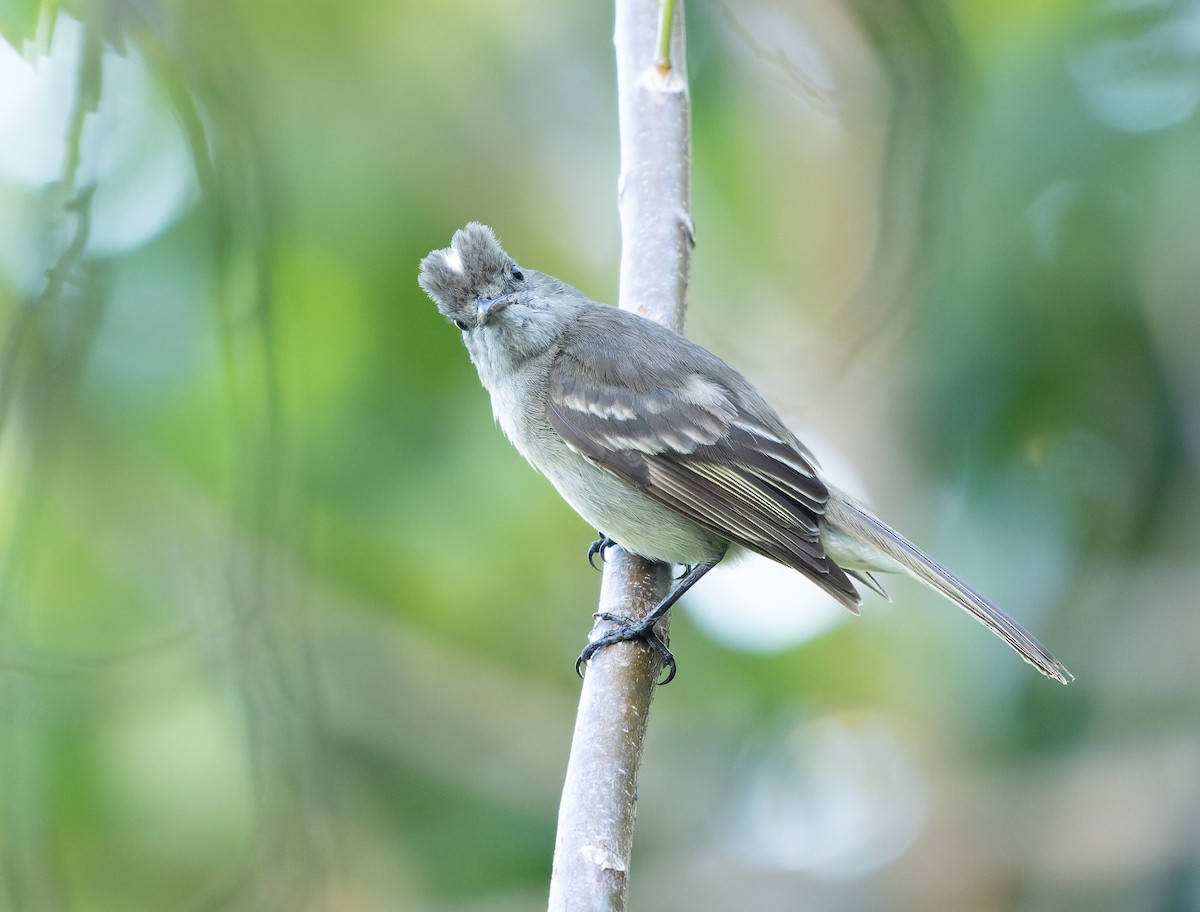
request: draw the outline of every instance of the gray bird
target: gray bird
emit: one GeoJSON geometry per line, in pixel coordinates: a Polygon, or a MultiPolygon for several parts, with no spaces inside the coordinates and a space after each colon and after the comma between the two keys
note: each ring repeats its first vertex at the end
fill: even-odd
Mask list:
{"type": "Polygon", "coordinates": [[[856,614],[861,600],[855,580],[883,594],[871,573],[901,570],[950,599],[1002,638],[1041,673],[1067,684],[1074,677],[1022,626],[825,478],[813,456],[743,375],[710,352],[665,327],[630,312],[595,302],[557,278],[516,265],[487,226],[472,222],[454,234],[450,247],[431,252],[420,264],[419,284],[459,330],[484,387],[490,392],[495,418],[513,445],[603,537],[589,550],[589,558],[612,542],[635,555],[688,568],[671,591],[645,619],[612,618],[619,626],[584,649],[578,669],[601,647],[624,640],[643,639],[658,651],[674,677],[675,662],[652,628],[681,595],[724,558],[739,549],[751,550],[799,571],[856,614]]]}

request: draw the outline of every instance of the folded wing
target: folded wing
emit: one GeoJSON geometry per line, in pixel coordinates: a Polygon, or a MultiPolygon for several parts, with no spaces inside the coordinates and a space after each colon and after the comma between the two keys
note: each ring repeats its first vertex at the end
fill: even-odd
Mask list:
{"type": "Polygon", "coordinates": [[[616,363],[588,363],[572,352],[562,351],[550,367],[546,412],[550,424],[570,447],[650,497],[722,537],[800,571],[854,611],[861,600],[848,575],[826,555],[820,539],[820,524],[829,493],[804,449],[786,433],[755,417],[738,395],[702,372],[634,375],[616,363]]]}

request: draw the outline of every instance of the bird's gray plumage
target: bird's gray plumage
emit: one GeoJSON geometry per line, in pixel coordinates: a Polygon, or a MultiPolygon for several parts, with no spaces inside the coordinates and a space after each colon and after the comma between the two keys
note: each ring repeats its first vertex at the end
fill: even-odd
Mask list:
{"type": "Polygon", "coordinates": [[[593,302],[572,287],[546,274],[516,266],[487,227],[473,222],[455,234],[450,247],[430,253],[421,263],[419,282],[445,316],[457,324],[483,384],[490,392],[495,416],[512,443],[590,524],[631,552],[656,560],[691,565],[720,560],[731,546],[749,549],[800,571],[853,611],[861,600],[851,576],[880,591],[870,571],[901,569],[948,597],[1001,636],[1041,672],[1066,683],[1071,677],[1064,667],[1027,631],[856,501],[825,482],[816,461],[750,383],[721,359],[668,329],[632,313],[593,302]]]}

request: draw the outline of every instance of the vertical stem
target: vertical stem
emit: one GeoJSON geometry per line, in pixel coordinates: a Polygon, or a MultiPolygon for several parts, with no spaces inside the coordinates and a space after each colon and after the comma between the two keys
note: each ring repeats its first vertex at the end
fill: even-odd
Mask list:
{"type": "MultiPolygon", "coordinates": [[[[616,46],[621,160],[619,203],[623,239],[620,281],[620,306],[682,332],[693,234],[690,212],[690,120],[682,0],[632,0],[617,0],[614,42],[616,46]],[[669,35],[669,53],[664,57],[659,35],[669,35]],[[660,18],[670,22],[669,30],[660,28],[660,18]]],[[[590,661],[583,685],[561,805],[549,901],[550,912],[616,911],[625,909],[640,765],[648,715],[661,664],[642,643],[620,643],[602,650],[590,661]]],[[[630,555],[611,548],[601,589],[600,610],[633,618],[646,615],[669,590],[671,568],[630,555]]],[[[666,636],[666,618],[659,629],[666,636]]]]}
{"type": "Polygon", "coordinates": [[[660,74],[665,76],[671,67],[671,40],[673,31],[674,9],[674,0],[662,0],[660,8],[658,28],[658,43],[655,64],[660,74]]]}
{"type": "Polygon", "coordinates": [[[616,36],[621,165],[618,194],[623,239],[620,278],[620,305],[682,332],[685,313],[684,302],[694,240],[690,208],[690,98],[688,90],[682,0],[675,5],[668,70],[660,71],[655,62],[659,9],[656,0],[617,0],[616,36]]]}

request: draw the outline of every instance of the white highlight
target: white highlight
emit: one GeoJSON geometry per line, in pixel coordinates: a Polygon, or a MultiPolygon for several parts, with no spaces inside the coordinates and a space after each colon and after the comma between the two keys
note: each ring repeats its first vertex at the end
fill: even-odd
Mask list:
{"type": "Polygon", "coordinates": [[[784,651],[820,636],[852,615],[800,573],[756,554],[745,553],[736,560],[724,562],[706,576],[703,582],[684,596],[683,603],[694,622],[710,636],[729,648],[746,652],[766,654],[784,651]]]}
{"type": "Polygon", "coordinates": [[[844,883],[863,878],[902,855],[920,835],[929,815],[930,788],[913,753],[884,717],[859,714],[826,715],[810,722],[800,718],[781,725],[747,750],[738,766],[731,770],[728,805],[718,825],[727,852],[751,868],[801,872],[826,883],[844,883]]]}
{"type": "MultiPolygon", "coordinates": [[[[121,55],[106,49],[102,59],[104,92],[96,108],[85,118],[79,144],[78,186],[96,186],[87,254],[109,256],[138,248],[175,222],[199,195],[194,165],[178,119],[155,83],[152,69],[133,48],[121,55]]],[[[62,176],[67,146],[66,134],[77,92],[79,63],[85,40],[83,24],[65,14],[58,16],[48,48],[31,44],[25,57],[0,39],[0,183],[5,186],[5,211],[0,214],[0,231],[8,241],[0,255],[0,271],[18,286],[39,288],[44,283],[41,242],[24,239],[20,220],[46,185],[62,176]]]]}
{"type": "Polygon", "coordinates": [[[465,273],[464,265],[457,249],[453,248],[446,249],[443,260],[446,266],[457,274],[462,275],[465,273]]]}

